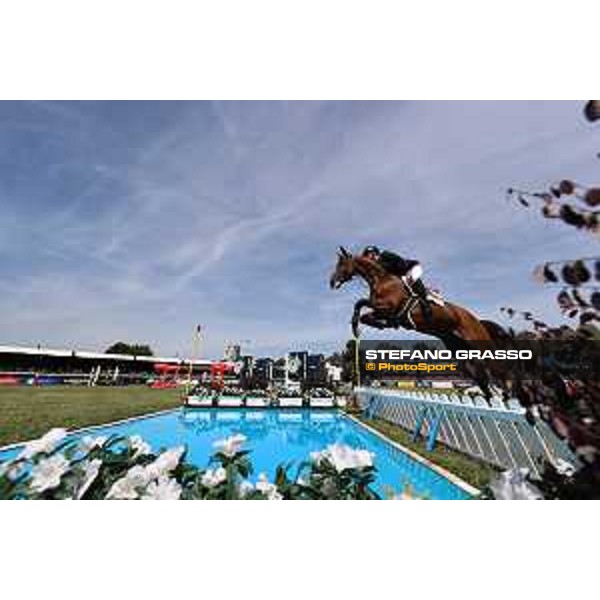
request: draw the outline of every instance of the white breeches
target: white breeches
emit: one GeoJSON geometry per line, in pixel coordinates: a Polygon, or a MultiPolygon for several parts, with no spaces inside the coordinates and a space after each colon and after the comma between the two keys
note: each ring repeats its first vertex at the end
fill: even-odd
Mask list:
{"type": "Polygon", "coordinates": [[[416,281],[421,278],[423,274],[423,270],[421,265],[417,264],[410,269],[407,274],[409,281],[416,281]]]}

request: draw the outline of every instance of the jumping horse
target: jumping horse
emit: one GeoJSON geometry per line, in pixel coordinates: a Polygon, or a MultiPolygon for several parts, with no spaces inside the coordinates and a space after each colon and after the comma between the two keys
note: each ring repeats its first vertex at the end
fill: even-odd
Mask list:
{"type": "MultiPolygon", "coordinates": [[[[492,343],[497,342],[501,344],[511,340],[511,336],[499,325],[492,321],[480,319],[464,307],[436,298],[431,304],[431,319],[426,319],[421,304],[421,300],[400,277],[389,273],[377,262],[362,256],[354,256],[340,245],[336,267],[330,279],[331,289],[338,289],[355,277],[359,277],[366,281],[370,289],[369,298],[360,299],[355,304],[351,322],[354,337],[359,338],[359,323],[379,329],[402,327],[439,338],[449,350],[477,348],[477,342],[492,343]],[[363,309],[371,309],[366,313],[362,313],[363,309]]],[[[467,361],[465,367],[466,371],[482,390],[486,397],[491,397],[491,382],[498,384],[504,396],[508,397],[512,384],[506,378],[506,372],[501,365],[467,361]]]]}
{"type": "Polygon", "coordinates": [[[401,278],[389,273],[377,262],[362,256],[354,256],[340,245],[336,268],[330,279],[331,289],[338,289],[357,275],[366,281],[370,289],[369,298],[362,299],[355,303],[352,319],[352,329],[355,337],[359,337],[359,323],[379,329],[402,327],[436,337],[455,346],[458,340],[487,342],[503,337],[501,327],[492,322],[481,320],[468,310],[458,305],[443,301],[431,302],[431,318],[426,320],[419,298],[401,278]],[[371,310],[366,313],[361,312],[366,308],[371,310]]]}

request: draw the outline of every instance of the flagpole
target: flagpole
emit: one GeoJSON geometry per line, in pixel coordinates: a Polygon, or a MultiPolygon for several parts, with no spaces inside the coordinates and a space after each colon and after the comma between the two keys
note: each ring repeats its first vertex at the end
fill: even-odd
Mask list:
{"type": "Polygon", "coordinates": [[[198,356],[200,344],[200,338],[201,326],[197,325],[194,330],[192,342],[192,356],[190,362],[189,372],[188,379],[188,387],[191,387],[192,378],[193,374],[193,364],[196,357],[198,356]]]}

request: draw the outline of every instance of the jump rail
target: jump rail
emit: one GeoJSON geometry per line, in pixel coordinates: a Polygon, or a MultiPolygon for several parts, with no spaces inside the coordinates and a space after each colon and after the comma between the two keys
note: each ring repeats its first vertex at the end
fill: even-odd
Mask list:
{"type": "Polygon", "coordinates": [[[556,435],[547,424],[538,419],[534,427],[525,420],[525,411],[515,399],[505,402],[499,398],[492,398],[489,402],[481,396],[473,398],[453,394],[427,393],[416,390],[389,390],[377,388],[360,387],[355,390],[361,408],[369,418],[377,417],[399,425],[413,434],[413,439],[423,436],[426,440],[428,450],[432,450],[438,440],[451,447],[476,458],[503,468],[527,467],[535,477],[539,475],[540,459],[544,458],[552,462],[562,459],[576,465],[580,464],[565,442],[556,435]]]}

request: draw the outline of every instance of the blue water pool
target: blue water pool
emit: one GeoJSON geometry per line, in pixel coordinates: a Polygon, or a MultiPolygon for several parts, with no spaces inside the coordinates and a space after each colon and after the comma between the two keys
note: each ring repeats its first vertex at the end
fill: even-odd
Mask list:
{"type": "MultiPolygon", "coordinates": [[[[337,411],[234,409],[181,409],[120,424],[96,428],[91,432],[72,435],[140,435],[157,451],[162,448],[185,444],[188,449],[188,460],[201,467],[207,466],[214,441],[242,432],[248,439],[247,445],[255,470],[254,477],[265,471],[272,479],[277,464],[293,461],[297,464],[309,457],[310,452],[320,450],[333,443],[342,443],[357,448],[363,448],[375,453],[375,462],[378,472],[375,488],[384,498],[392,490],[399,492],[406,483],[417,493],[433,499],[464,499],[470,497],[464,490],[412,458],[337,411]]],[[[13,457],[19,450],[13,449],[0,453],[0,460],[13,457]]]]}

